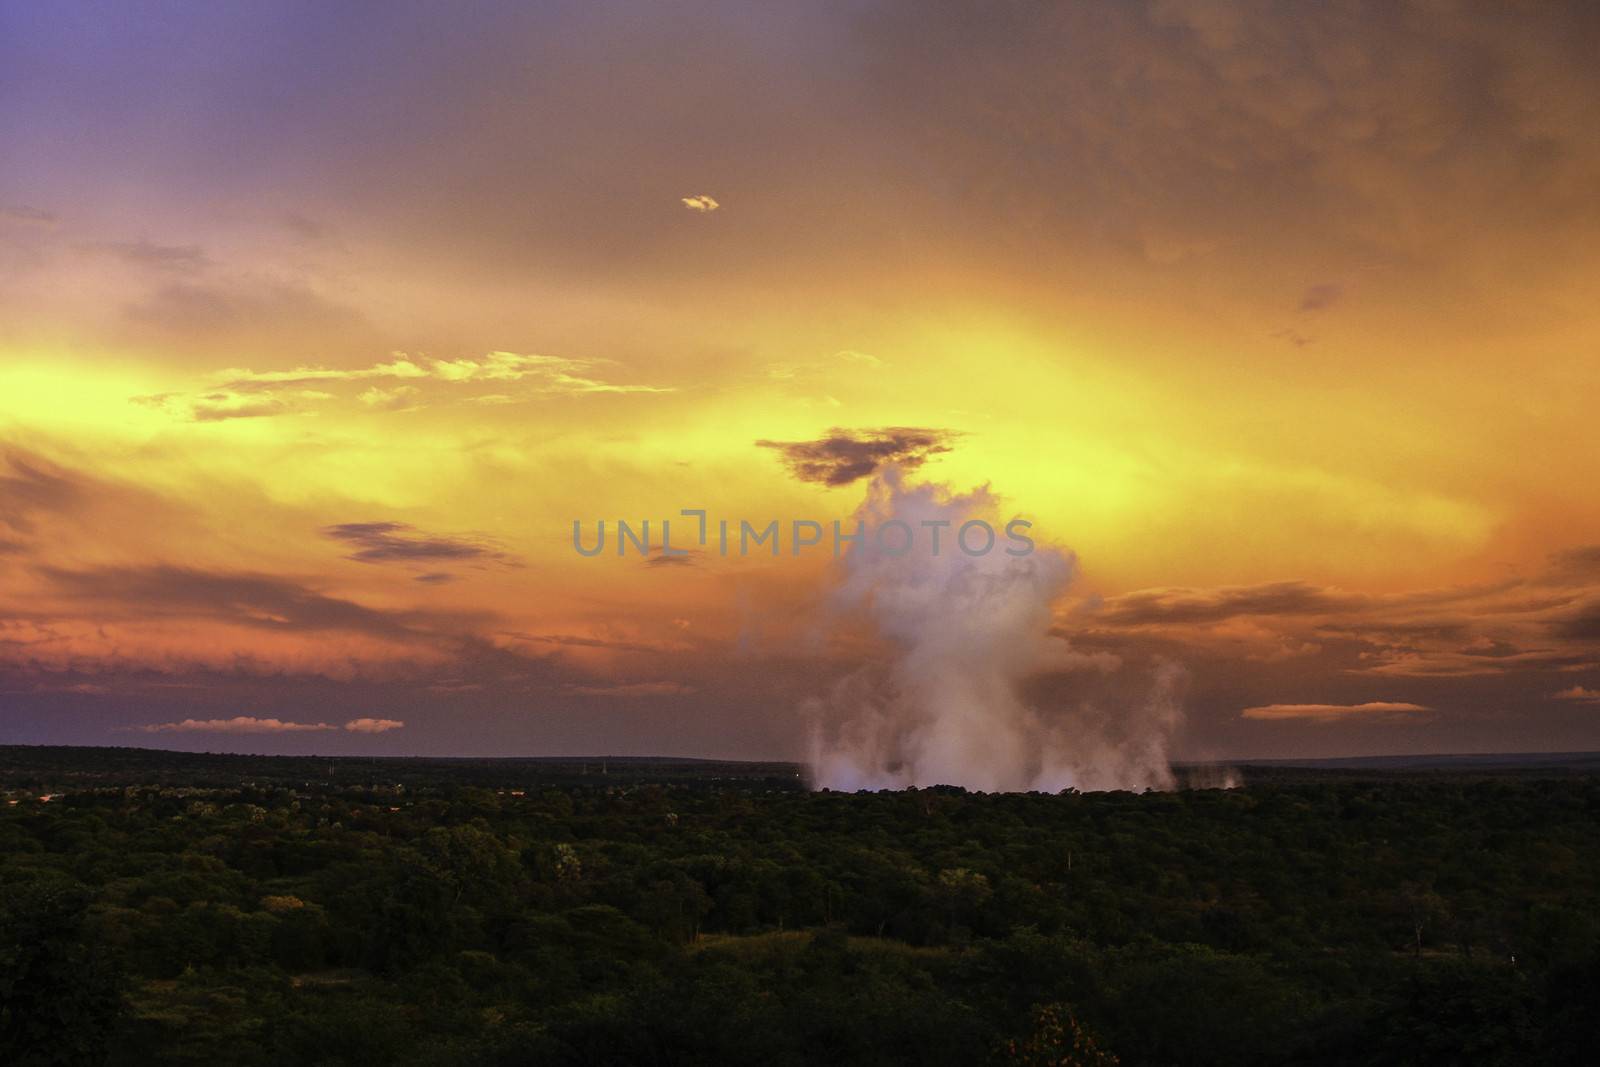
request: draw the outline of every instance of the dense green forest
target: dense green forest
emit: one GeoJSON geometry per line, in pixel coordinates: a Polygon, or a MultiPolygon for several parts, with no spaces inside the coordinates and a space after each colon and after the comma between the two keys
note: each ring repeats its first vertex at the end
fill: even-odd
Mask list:
{"type": "Polygon", "coordinates": [[[945,788],[874,794],[806,792],[793,766],[654,761],[384,761],[200,756],[136,751],[3,748],[0,760],[0,1064],[922,1064],[1591,1063],[1600,1032],[1600,777],[1574,772],[1244,770],[1244,788],[1143,794],[983,795],[945,788]]]}

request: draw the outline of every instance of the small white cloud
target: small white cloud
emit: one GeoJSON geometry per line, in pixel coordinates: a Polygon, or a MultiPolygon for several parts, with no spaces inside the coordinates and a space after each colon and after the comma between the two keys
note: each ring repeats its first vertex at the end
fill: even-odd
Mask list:
{"type": "Polygon", "coordinates": [[[337,728],[327,723],[304,723],[285,721],[275,718],[258,718],[246,716],[237,716],[230,719],[216,719],[204,720],[186,719],[181,721],[146,725],[133,728],[141,732],[152,733],[177,732],[208,732],[250,734],[330,731],[337,728]]]}
{"type": "Polygon", "coordinates": [[[364,717],[349,721],[345,724],[344,729],[351,732],[375,734],[402,728],[405,726],[404,721],[364,717]]]}
{"type": "Polygon", "coordinates": [[[232,367],[209,376],[213,384],[203,393],[166,393],[130,399],[197,422],[292,414],[314,414],[314,404],[351,394],[358,403],[374,411],[408,411],[424,407],[437,387],[467,391],[487,387],[496,388],[492,395],[454,397],[460,401],[484,404],[507,404],[544,396],[579,396],[595,394],[675,393],[678,387],[641,384],[618,384],[600,376],[614,361],[492,351],[479,358],[443,360],[414,359],[396,352],[390,361],[353,369],[304,366],[286,370],[260,372],[232,367]],[[336,394],[320,390],[357,382],[372,382],[360,392],[336,394]],[[515,383],[515,392],[503,391],[515,383]]]}
{"type": "Polygon", "coordinates": [[[352,369],[338,369],[322,367],[299,367],[287,370],[258,372],[245,368],[228,368],[217,372],[210,376],[213,380],[236,386],[248,384],[285,384],[318,381],[351,381],[376,378],[391,378],[412,379],[429,377],[429,371],[401,353],[394,353],[394,358],[389,363],[379,363],[369,367],[352,369]]]}
{"type": "Polygon", "coordinates": [[[413,404],[419,391],[416,386],[400,385],[388,390],[374,385],[358,395],[358,400],[365,406],[382,410],[398,410],[413,404]]]}
{"type": "Polygon", "coordinates": [[[312,389],[265,389],[244,391],[222,388],[199,394],[180,394],[170,393],[133,397],[131,402],[165,411],[192,422],[218,422],[232,419],[290,415],[306,415],[315,413],[313,409],[316,404],[335,399],[334,394],[312,389]]]}
{"type": "Polygon", "coordinates": [[[717,210],[720,206],[719,202],[711,196],[704,194],[681,198],[682,203],[690,210],[701,213],[709,213],[717,210]]]}
{"type": "Polygon", "coordinates": [[[860,364],[875,368],[885,366],[884,361],[872,354],[856,350],[845,349],[835,353],[835,358],[843,362],[860,364]]]}

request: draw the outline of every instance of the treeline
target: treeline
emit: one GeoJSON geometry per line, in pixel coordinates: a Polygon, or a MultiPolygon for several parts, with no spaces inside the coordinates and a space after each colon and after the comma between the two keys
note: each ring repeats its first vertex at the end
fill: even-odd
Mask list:
{"type": "Polygon", "coordinates": [[[485,788],[522,788],[531,784],[576,785],[599,781],[608,783],[667,782],[678,784],[716,784],[734,781],[763,788],[804,789],[802,766],[790,763],[627,756],[563,757],[368,757],[300,755],[270,756],[121,747],[0,745],[0,789],[40,792],[131,785],[166,785],[178,788],[239,788],[241,784],[348,788],[378,782],[412,788],[475,786],[485,788]]]}
{"type": "Polygon", "coordinates": [[[0,822],[0,1063],[269,1064],[1111,1063],[1140,1064],[1588,1062],[1600,1039],[1600,780],[1456,779],[1415,780],[1302,782],[1163,794],[974,795],[951,789],[849,795],[795,792],[748,784],[581,784],[498,791],[449,784],[417,789],[261,786],[192,794],[166,787],[92,790],[6,806],[0,822]]]}

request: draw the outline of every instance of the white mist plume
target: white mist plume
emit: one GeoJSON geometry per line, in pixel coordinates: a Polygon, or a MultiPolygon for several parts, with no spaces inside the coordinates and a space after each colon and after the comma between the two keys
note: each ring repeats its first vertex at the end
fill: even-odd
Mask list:
{"type": "Polygon", "coordinates": [[[842,559],[833,607],[842,614],[864,618],[892,653],[888,663],[867,664],[838,682],[826,698],[807,700],[804,710],[813,725],[811,763],[814,786],[846,790],[951,784],[984,791],[1169,788],[1174,784],[1167,757],[1168,741],[1182,714],[1177,698],[1185,673],[1173,663],[1159,667],[1138,698],[1110,710],[1082,700],[1046,707],[1031,707],[1024,694],[1030,680],[1077,671],[1117,672],[1117,656],[1080,654],[1052,632],[1051,604],[1069,585],[1077,565],[1073,554],[1040,544],[1028,556],[1008,556],[1003,536],[985,556],[967,556],[954,543],[960,524],[975,517],[993,521],[996,502],[985,488],[954,496],[931,484],[908,485],[897,467],[875,474],[856,517],[866,523],[868,542],[842,559]],[[893,518],[905,522],[918,538],[912,550],[896,555],[879,551],[869,534],[893,518]],[[940,555],[933,556],[926,522],[944,521],[940,555]]]}

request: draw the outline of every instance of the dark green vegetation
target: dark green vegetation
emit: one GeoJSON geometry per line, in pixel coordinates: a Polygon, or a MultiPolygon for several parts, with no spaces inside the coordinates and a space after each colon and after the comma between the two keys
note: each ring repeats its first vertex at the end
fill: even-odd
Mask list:
{"type": "Polygon", "coordinates": [[[1580,773],[1246,769],[1247,789],[1140,795],[984,796],[944,788],[873,796],[803,793],[790,766],[650,761],[583,762],[275,759],[123,751],[1,748],[0,869],[0,1064],[262,1064],[1111,1063],[1589,1063],[1600,1042],[1600,779],[1580,773]]]}

